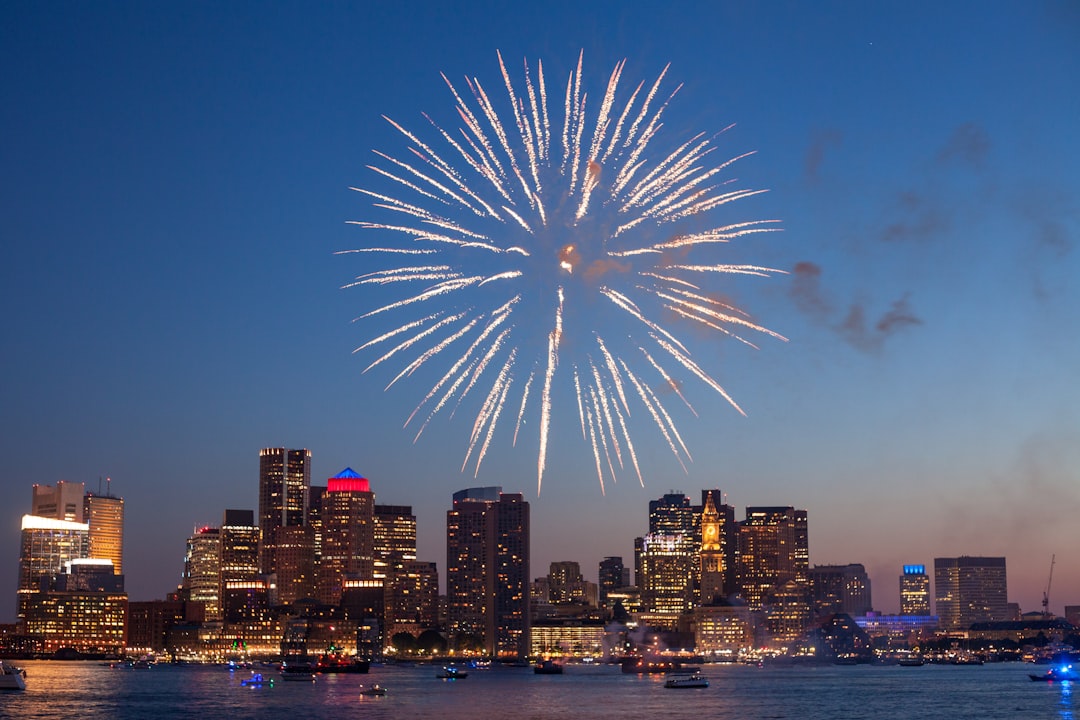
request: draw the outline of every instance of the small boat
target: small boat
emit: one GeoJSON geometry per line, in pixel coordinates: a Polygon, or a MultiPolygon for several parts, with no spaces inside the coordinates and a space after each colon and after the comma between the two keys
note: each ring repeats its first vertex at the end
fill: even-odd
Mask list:
{"type": "Polygon", "coordinates": [[[361,695],[368,696],[384,696],[388,693],[386,689],[378,684],[376,684],[368,688],[363,688],[360,692],[361,695]]]}
{"type": "Polygon", "coordinates": [[[349,657],[339,654],[332,654],[328,653],[321,656],[316,660],[314,667],[314,671],[321,674],[332,673],[358,673],[365,674],[369,672],[370,662],[359,658],[349,657]]]}
{"type": "Polygon", "coordinates": [[[316,678],[312,666],[308,663],[284,663],[281,668],[281,672],[282,680],[289,681],[299,681],[314,682],[316,678]]]}
{"type": "Polygon", "coordinates": [[[0,660],[0,690],[26,690],[25,680],[26,674],[25,670],[5,663],[0,660]]]}
{"type": "Polygon", "coordinates": [[[710,685],[708,679],[699,673],[670,675],[666,681],[664,687],[669,688],[679,689],[686,688],[706,688],[710,685]]]}
{"type": "Polygon", "coordinates": [[[1029,674],[1031,681],[1045,681],[1054,682],[1075,681],[1080,680],[1080,675],[1070,663],[1069,665],[1056,666],[1049,669],[1046,673],[1039,675],[1033,674],[1029,674]]]}
{"type": "Polygon", "coordinates": [[[261,673],[253,673],[251,677],[241,681],[241,686],[254,687],[259,687],[266,686],[273,687],[275,681],[271,678],[267,678],[261,673]]]}
{"type": "Polygon", "coordinates": [[[920,656],[901,657],[897,662],[898,665],[904,667],[916,667],[925,665],[924,659],[920,656]]]}
{"type": "Polygon", "coordinates": [[[468,675],[467,671],[462,670],[454,666],[446,666],[435,676],[440,679],[465,679],[468,675]]]}
{"type": "Polygon", "coordinates": [[[544,660],[534,665],[534,674],[563,674],[563,665],[551,660],[544,660]]]}

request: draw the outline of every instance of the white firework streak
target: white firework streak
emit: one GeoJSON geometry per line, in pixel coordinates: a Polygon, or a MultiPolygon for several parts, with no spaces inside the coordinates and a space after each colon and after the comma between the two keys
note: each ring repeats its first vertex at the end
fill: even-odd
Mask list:
{"type": "Polygon", "coordinates": [[[669,65],[650,83],[640,81],[620,99],[626,59],[616,62],[601,93],[591,96],[584,82],[582,52],[568,75],[562,97],[549,100],[544,64],[523,62],[523,85],[517,84],[501,53],[496,53],[503,94],[490,94],[477,77],[464,77],[464,93],[442,74],[452,97],[455,123],[441,125],[426,114],[430,140],[388,117],[384,118],[408,146],[404,154],[375,151],[376,161],[368,167],[395,192],[356,188],[385,219],[348,221],[386,241],[343,252],[387,261],[385,266],[368,267],[345,286],[376,293],[408,286],[412,290],[382,301],[356,319],[397,317],[397,327],[381,328],[354,353],[395,339],[363,372],[403,357],[403,366],[386,388],[449,355],[452,359],[407,418],[406,426],[426,407],[428,412],[413,441],[450,404],[450,418],[483,382],[462,468],[475,459],[477,477],[512,395],[517,408],[512,445],[533,412],[538,415],[537,493],[541,491],[551,445],[561,354],[583,346],[585,333],[593,334],[600,355],[574,358],[569,365],[582,436],[593,454],[602,493],[607,472],[616,483],[627,453],[640,483],[645,485],[630,432],[631,409],[639,400],[680,465],[692,457],[670,413],[640,374],[626,362],[644,353],[646,371],[657,374],[696,417],[678,379],[646,350],[645,343],[666,352],[670,369],[696,377],[743,414],[726,390],[703,369],[668,321],[716,331],[757,347],[733,330],[751,331],[784,340],[737,308],[712,298],[695,275],[771,277],[784,271],[756,265],[723,263],[706,254],[716,245],[757,233],[777,231],[774,219],[718,224],[712,216],[730,204],[766,192],[748,188],[730,190],[735,179],[726,176],[733,164],[754,154],[750,151],[717,162],[717,137],[698,133],[654,153],[667,108],[682,86],[660,95],[669,65]],[[636,329],[626,332],[583,310],[589,296],[608,298],[601,311],[636,329]],[[508,322],[519,300],[543,316],[538,333],[535,317],[508,322]],[[518,377],[528,344],[536,347],[527,374],[518,377]],[[409,319],[400,315],[433,304],[441,308],[409,319]],[[427,255],[422,262],[398,263],[402,256],[427,255]],[[537,378],[538,401],[528,401],[537,378]],[[648,281],[625,282],[626,274],[648,281]],[[659,239],[658,228],[673,226],[659,239]],[[465,351],[446,353],[459,344],[465,351]]]}
{"type": "Polygon", "coordinates": [[[512,446],[516,447],[517,439],[524,416],[532,382],[535,376],[535,372],[531,372],[527,380],[522,395],[521,403],[515,428],[512,446]]]}

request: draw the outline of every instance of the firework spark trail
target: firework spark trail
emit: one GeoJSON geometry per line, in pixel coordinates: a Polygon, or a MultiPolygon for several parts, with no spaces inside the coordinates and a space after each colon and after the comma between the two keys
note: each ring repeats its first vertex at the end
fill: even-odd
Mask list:
{"type": "Polygon", "coordinates": [[[541,412],[540,445],[538,461],[538,494],[542,485],[543,472],[545,467],[551,412],[551,388],[556,367],[558,363],[558,351],[561,340],[564,294],[563,290],[560,286],[558,293],[558,304],[554,329],[549,333],[547,364],[541,398],[541,412]]]}
{"type": "Polygon", "coordinates": [[[528,398],[532,382],[535,376],[535,372],[531,372],[527,380],[522,395],[521,403],[515,428],[512,446],[516,447],[518,436],[525,413],[528,398]]]}
{"type": "Polygon", "coordinates": [[[582,438],[591,450],[602,492],[629,465],[645,485],[631,433],[632,406],[639,402],[680,465],[693,458],[670,413],[642,375],[633,371],[626,360],[642,352],[649,373],[655,372],[696,417],[672,370],[695,376],[742,413],[727,391],[693,359],[689,347],[667,320],[722,333],[756,347],[734,329],[785,339],[729,304],[713,299],[705,283],[686,276],[772,276],[784,271],[756,265],[718,262],[706,252],[717,244],[777,229],[774,219],[717,224],[711,216],[728,205],[766,191],[734,187],[724,174],[752,151],[717,161],[717,135],[698,133],[654,153],[669,105],[683,86],[661,96],[669,65],[651,81],[631,84],[628,97],[619,98],[627,60],[618,61],[593,101],[584,80],[583,51],[567,76],[563,96],[550,103],[543,61],[523,62],[521,93],[501,53],[496,53],[503,92],[489,93],[478,77],[465,76],[463,93],[443,74],[452,98],[456,129],[422,114],[434,132],[435,144],[386,116],[387,122],[408,145],[404,155],[375,151],[377,162],[368,166],[381,180],[407,197],[356,187],[386,219],[349,222],[391,241],[344,252],[370,253],[365,257],[436,256],[430,261],[367,268],[344,288],[412,288],[356,318],[386,317],[440,302],[446,307],[379,332],[354,352],[394,340],[364,371],[399,360],[403,365],[386,388],[447,356],[453,359],[408,416],[406,427],[424,409],[428,413],[413,441],[448,404],[451,418],[471,394],[476,410],[462,468],[475,461],[475,477],[488,453],[512,395],[517,406],[512,445],[532,413],[538,414],[537,492],[541,490],[553,436],[554,406],[562,354],[571,355],[570,388],[576,400],[582,438]],[[597,295],[608,300],[601,311],[614,316],[615,324],[582,310],[597,295]],[[528,345],[536,348],[523,383],[518,378],[528,345]],[[582,351],[588,332],[599,350],[595,361],[582,351]],[[649,353],[638,334],[669,358],[663,365],[649,353]],[[520,300],[531,313],[508,320],[520,300]],[[537,378],[537,402],[529,402],[537,378]],[[658,239],[659,227],[675,226],[658,239]]]}

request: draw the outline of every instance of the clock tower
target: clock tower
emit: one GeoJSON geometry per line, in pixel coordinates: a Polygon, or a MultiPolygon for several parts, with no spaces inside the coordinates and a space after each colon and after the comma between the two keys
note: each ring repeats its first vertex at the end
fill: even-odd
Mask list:
{"type": "Polygon", "coordinates": [[[711,490],[707,495],[701,518],[701,534],[702,540],[699,553],[700,565],[700,604],[705,605],[713,603],[715,599],[724,595],[724,558],[720,535],[720,517],[714,502],[711,490]]]}

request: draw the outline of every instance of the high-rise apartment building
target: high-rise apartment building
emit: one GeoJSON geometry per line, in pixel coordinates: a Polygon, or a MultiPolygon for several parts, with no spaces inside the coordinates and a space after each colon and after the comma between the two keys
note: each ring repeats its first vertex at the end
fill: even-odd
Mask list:
{"type": "Polygon", "coordinates": [[[580,591],[576,590],[583,585],[584,579],[580,570],[580,564],[575,561],[559,561],[550,563],[547,577],[549,602],[555,605],[571,602],[580,591]]]}
{"type": "Polygon", "coordinates": [[[321,510],[322,530],[321,557],[317,573],[317,597],[321,603],[337,606],[342,600],[343,583],[347,580],[374,580],[375,561],[374,538],[374,495],[368,481],[349,467],[336,476],[328,479],[326,491],[323,495],[321,510]]]}
{"type": "Polygon", "coordinates": [[[123,498],[115,496],[107,490],[105,494],[86,493],[83,499],[83,517],[89,528],[89,557],[95,559],[108,559],[112,561],[112,566],[115,574],[123,574],[124,504],[123,498]]]}
{"type": "Polygon", "coordinates": [[[904,616],[931,616],[930,599],[930,581],[924,565],[913,565],[903,565],[903,574],[899,577],[900,597],[900,614],[904,616]]]}
{"type": "Polygon", "coordinates": [[[1002,557],[979,557],[962,556],[953,558],[935,558],[935,608],[942,628],[948,630],[966,630],[973,622],[1002,621],[1010,618],[1007,598],[1006,559],[1002,557]]]}
{"type": "Polygon", "coordinates": [[[222,619],[221,602],[221,537],[219,528],[203,527],[195,531],[187,540],[181,588],[183,600],[202,603],[204,607],[204,616],[207,621],[217,621],[222,619]]]}
{"type": "Polygon", "coordinates": [[[260,451],[259,476],[259,503],[258,510],[261,535],[260,568],[262,573],[268,574],[276,572],[274,565],[276,541],[275,528],[307,525],[308,491],[310,484],[311,452],[306,449],[265,448],[260,451]]]}
{"type": "Polygon", "coordinates": [[[420,605],[428,599],[417,594],[423,567],[416,564],[416,519],[411,506],[375,504],[374,509],[373,540],[374,576],[385,578],[386,593],[383,622],[389,631],[388,638],[396,632],[418,629],[418,618],[422,611],[420,605]]]}
{"type": "Polygon", "coordinates": [[[502,493],[500,487],[469,488],[453,494],[453,508],[447,512],[447,619],[452,643],[460,645],[469,636],[479,640],[489,655],[506,658],[525,657],[530,649],[529,505],[520,494],[502,493]]]}

